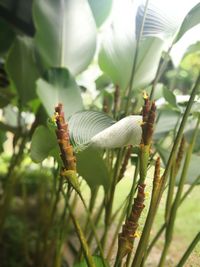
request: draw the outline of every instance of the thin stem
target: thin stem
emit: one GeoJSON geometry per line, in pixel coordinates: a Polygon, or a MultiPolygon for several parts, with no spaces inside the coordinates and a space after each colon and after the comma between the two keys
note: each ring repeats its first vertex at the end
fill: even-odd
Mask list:
{"type": "MultiPolygon", "coordinates": [[[[199,88],[200,78],[200,73],[193,88],[191,94],[190,98],[183,116],[178,132],[175,139],[173,147],[171,151],[170,156],[167,163],[163,176],[163,181],[162,179],[163,185],[163,190],[166,183],[171,166],[173,162],[174,158],[175,155],[181,139],[183,132],[185,126],[189,115],[197,92],[199,88]]],[[[160,199],[162,195],[162,191],[160,194],[160,199]]]]}
{"type": "Polygon", "coordinates": [[[141,25],[140,24],[139,34],[137,39],[135,52],[133,61],[133,65],[132,69],[131,74],[129,85],[127,97],[127,102],[125,108],[125,115],[127,115],[129,107],[129,106],[131,99],[131,95],[133,84],[134,82],[136,69],[138,56],[139,54],[139,47],[143,31],[145,21],[149,0],[146,0],[144,11],[144,14],[141,25]]]}
{"type": "Polygon", "coordinates": [[[178,207],[180,202],[181,196],[185,182],[185,180],[187,176],[189,165],[191,158],[193,149],[196,139],[200,122],[200,115],[199,117],[196,126],[196,127],[193,134],[191,143],[189,145],[188,150],[186,155],[184,164],[181,176],[179,183],[178,188],[175,199],[172,206],[169,218],[169,222],[167,224],[164,249],[162,253],[159,265],[159,267],[161,267],[164,265],[167,253],[168,250],[172,239],[174,228],[175,221],[178,207]]]}
{"type": "Polygon", "coordinates": [[[80,242],[82,246],[85,257],[86,260],[89,267],[94,267],[96,266],[91,254],[88,246],[87,243],[86,239],[82,230],[79,224],[79,223],[74,215],[71,207],[68,202],[68,206],[69,212],[71,217],[75,228],[80,242]]]}
{"type": "Polygon", "coordinates": [[[190,255],[198,243],[199,241],[200,243],[200,232],[199,232],[194,239],[186,251],[182,257],[180,261],[177,265],[176,267],[180,267],[185,266],[185,264],[190,255]]]}

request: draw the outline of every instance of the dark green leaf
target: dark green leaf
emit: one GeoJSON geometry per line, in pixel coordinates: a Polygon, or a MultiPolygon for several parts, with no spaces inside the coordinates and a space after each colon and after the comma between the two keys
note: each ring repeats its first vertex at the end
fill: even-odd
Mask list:
{"type": "Polygon", "coordinates": [[[101,26],[104,21],[105,21],[109,14],[112,6],[112,0],[103,0],[99,1],[95,0],[90,0],[88,1],[89,3],[94,16],[96,23],[96,24],[98,27],[101,26]]]}
{"type": "Polygon", "coordinates": [[[19,95],[20,100],[23,106],[29,101],[36,97],[35,86],[35,82],[39,75],[36,65],[34,55],[34,47],[32,39],[27,37],[18,37],[15,41],[8,56],[6,65],[8,73],[19,95]]]}
{"type": "Polygon", "coordinates": [[[95,149],[90,147],[85,150],[81,152],[77,153],[76,158],[77,156],[77,168],[78,172],[88,184],[90,187],[92,189],[99,185],[103,185],[105,190],[107,190],[110,184],[110,175],[108,171],[108,169],[102,157],[98,151],[95,149]]]}
{"type": "Polygon", "coordinates": [[[174,107],[177,107],[176,102],[176,98],[172,91],[171,92],[168,88],[164,87],[163,88],[163,93],[164,97],[168,103],[174,107]]]}
{"type": "Polygon", "coordinates": [[[185,18],[183,22],[176,38],[176,42],[190,29],[200,23],[200,3],[197,4],[197,5],[192,8],[185,18]]]}
{"type": "Polygon", "coordinates": [[[7,138],[6,136],[6,132],[1,130],[0,131],[0,152],[1,154],[4,150],[3,145],[7,138]]]}
{"type": "Polygon", "coordinates": [[[96,88],[97,90],[101,90],[106,88],[107,87],[111,84],[112,84],[112,80],[105,74],[103,74],[95,80],[96,88]]]}
{"type": "MultiPolygon", "coordinates": [[[[96,267],[105,267],[104,263],[103,265],[103,259],[102,261],[101,257],[97,256],[93,256],[93,259],[96,267]]],[[[84,260],[79,263],[74,264],[74,266],[72,267],[88,267],[86,260],[84,260]]],[[[108,263],[106,267],[109,267],[108,263]]]]}
{"type": "Polygon", "coordinates": [[[47,112],[50,117],[54,114],[54,109],[58,103],[62,103],[64,106],[65,117],[67,118],[74,113],[83,109],[82,100],[80,90],[73,77],[67,69],[57,68],[52,68],[46,72],[45,76],[37,81],[37,92],[47,112]]]}
{"type": "Polygon", "coordinates": [[[42,58],[47,67],[63,67],[67,68],[75,75],[81,72],[88,66],[94,55],[96,44],[96,26],[88,2],[84,0],[36,0],[33,5],[33,17],[36,29],[35,41],[42,58]]]}
{"type": "Polygon", "coordinates": [[[7,52],[11,45],[13,41],[15,36],[14,32],[10,27],[4,20],[0,19],[0,55],[1,55],[7,52]]]}
{"type": "Polygon", "coordinates": [[[46,127],[44,126],[41,126],[37,127],[33,135],[31,145],[31,149],[30,154],[33,161],[37,163],[41,162],[46,158],[52,153],[55,153],[55,150],[57,146],[57,140],[55,134],[46,127]]]}

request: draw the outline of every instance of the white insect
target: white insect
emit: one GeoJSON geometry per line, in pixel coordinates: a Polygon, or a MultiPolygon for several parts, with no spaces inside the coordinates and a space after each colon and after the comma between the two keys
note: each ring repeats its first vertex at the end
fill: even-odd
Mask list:
{"type": "Polygon", "coordinates": [[[136,115],[132,115],[124,118],[117,122],[111,126],[100,132],[91,138],[90,145],[101,148],[109,148],[107,149],[123,147],[129,145],[131,145],[136,146],[140,144],[142,135],[142,130],[141,126],[142,122],[142,116],[136,115]]]}

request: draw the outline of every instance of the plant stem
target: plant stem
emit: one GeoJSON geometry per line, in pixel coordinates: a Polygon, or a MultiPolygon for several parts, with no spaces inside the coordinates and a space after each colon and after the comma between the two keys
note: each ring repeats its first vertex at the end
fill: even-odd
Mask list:
{"type": "MultiPolygon", "coordinates": [[[[185,126],[189,115],[197,92],[199,88],[200,78],[200,72],[199,75],[194,86],[193,87],[190,98],[185,111],[177,134],[175,139],[174,144],[169,157],[165,170],[163,176],[163,181],[162,179],[163,186],[163,190],[166,183],[171,166],[173,162],[174,158],[175,155],[181,139],[183,132],[185,126]]],[[[162,195],[162,191],[160,194],[160,199],[162,195]]]]}
{"type": "Polygon", "coordinates": [[[184,164],[181,176],[179,183],[178,188],[175,199],[172,206],[169,218],[169,222],[167,222],[166,234],[165,239],[165,243],[163,251],[161,257],[159,265],[159,267],[161,267],[164,265],[167,253],[168,250],[172,239],[175,221],[178,207],[180,202],[181,196],[187,175],[188,170],[190,161],[191,159],[193,149],[196,139],[200,122],[200,116],[199,116],[192,138],[192,140],[188,147],[188,150],[186,155],[184,164]]]}
{"type": "Polygon", "coordinates": [[[197,244],[198,244],[199,241],[200,243],[200,232],[199,232],[194,239],[184,254],[180,261],[177,265],[176,267],[180,267],[185,266],[185,264],[187,260],[197,244]]]}
{"type": "Polygon", "coordinates": [[[143,31],[145,21],[149,0],[146,0],[145,6],[144,9],[144,14],[142,20],[142,22],[140,26],[139,33],[136,44],[136,47],[133,60],[133,65],[132,69],[131,74],[129,85],[127,96],[127,102],[125,108],[125,115],[127,115],[131,99],[131,94],[134,81],[136,69],[138,56],[139,54],[139,47],[143,31]]]}
{"type": "Polygon", "coordinates": [[[87,243],[86,239],[82,230],[76,218],[75,217],[71,208],[69,204],[68,206],[69,212],[71,217],[78,236],[80,242],[82,246],[85,258],[89,267],[95,267],[95,264],[91,254],[88,246],[87,243]]]}

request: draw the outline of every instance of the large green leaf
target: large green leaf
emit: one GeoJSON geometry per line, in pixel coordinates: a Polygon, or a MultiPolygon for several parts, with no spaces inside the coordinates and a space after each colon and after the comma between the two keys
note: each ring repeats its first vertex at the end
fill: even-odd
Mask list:
{"type": "Polygon", "coordinates": [[[200,3],[197,4],[197,5],[192,8],[185,18],[178,33],[176,38],[176,42],[190,29],[200,23],[200,3]]]}
{"type": "Polygon", "coordinates": [[[46,127],[44,126],[40,126],[38,127],[37,127],[34,133],[32,138],[30,154],[33,161],[37,163],[41,162],[46,158],[52,153],[54,153],[55,150],[57,146],[57,140],[55,134],[46,127]]]}
{"type": "Polygon", "coordinates": [[[95,0],[90,0],[88,1],[89,3],[94,16],[96,23],[96,24],[98,27],[102,25],[102,24],[108,16],[111,10],[112,4],[112,0],[103,0],[99,1],[95,0]]]}
{"type": "Polygon", "coordinates": [[[105,190],[107,190],[110,184],[110,175],[108,171],[108,169],[102,157],[102,155],[100,155],[99,151],[91,147],[90,147],[85,150],[76,154],[77,162],[77,168],[78,172],[83,178],[87,182],[91,189],[94,188],[99,185],[103,185],[105,190]]]}
{"type": "Polygon", "coordinates": [[[37,92],[47,112],[50,117],[54,114],[54,109],[58,103],[62,103],[64,106],[64,110],[66,118],[70,117],[74,113],[83,109],[82,100],[80,90],[73,77],[67,69],[57,68],[52,68],[45,73],[44,77],[37,80],[37,92]]]}
{"type": "MultiPolygon", "coordinates": [[[[141,26],[144,15],[144,6],[139,6],[136,15],[136,21],[134,26],[134,18],[135,2],[128,1],[129,4],[122,3],[121,9],[115,14],[112,25],[108,31],[104,33],[103,38],[102,45],[99,56],[99,64],[102,70],[112,79],[113,83],[119,85],[121,89],[126,89],[128,86],[130,81],[136,50],[136,43],[140,36],[141,26]]],[[[134,77],[133,88],[141,87],[151,82],[155,76],[162,52],[164,47],[174,35],[178,27],[178,23],[176,19],[174,24],[174,17],[168,14],[166,18],[166,13],[162,14],[159,10],[152,5],[147,9],[147,12],[144,26],[144,30],[141,35],[142,37],[139,44],[137,62],[134,77]]]]}
{"type": "Polygon", "coordinates": [[[25,104],[32,99],[36,97],[35,86],[35,82],[39,75],[36,64],[34,54],[34,48],[33,39],[26,37],[18,37],[15,41],[8,56],[6,64],[7,71],[18,93],[21,104],[25,104]]]}
{"type": "Polygon", "coordinates": [[[79,73],[85,69],[93,58],[96,46],[96,25],[91,11],[88,2],[84,0],[35,0],[33,7],[33,14],[36,30],[35,40],[39,51],[43,59],[46,66],[55,67],[66,67],[75,75],[79,73]]]}

